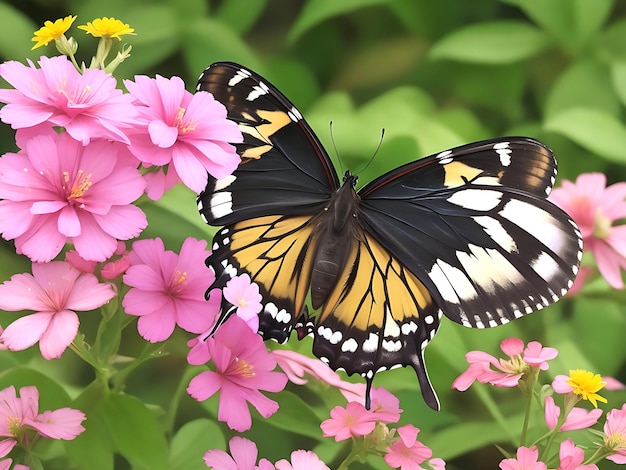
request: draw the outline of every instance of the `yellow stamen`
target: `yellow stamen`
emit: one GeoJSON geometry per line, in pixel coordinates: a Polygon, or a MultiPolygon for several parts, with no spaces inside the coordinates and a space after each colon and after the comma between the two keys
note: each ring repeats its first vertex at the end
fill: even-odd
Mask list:
{"type": "MultiPolygon", "coordinates": [[[[82,197],[89,189],[93,183],[91,180],[92,174],[90,173],[85,175],[84,171],[81,168],[77,173],[70,190],[68,195],[68,199],[73,199],[82,197]]],[[[69,172],[63,172],[63,178],[65,183],[64,187],[67,188],[70,182],[69,172]]]]}
{"type": "Polygon", "coordinates": [[[598,210],[595,215],[594,222],[593,236],[597,238],[604,239],[608,237],[612,223],[612,221],[598,210]]]}
{"type": "Polygon", "coordinates": [[[57,19],[54,23],[48,20],[44,24],[39,30],[35,31],[34,36],[31,40],[36,42],[36,43],[31,50],[47,45],[51,41],[60,38],[70,27],[76,18],[77,17],[71,15],[61,19],[57,19]]]}
{"type": "Polygon", "coordinates": [[[237,357],[233,366],[231,372],[236,375],[244,377],[251,377],[255,376],[254,366],[250,364],[246,361],[237,357]]]}

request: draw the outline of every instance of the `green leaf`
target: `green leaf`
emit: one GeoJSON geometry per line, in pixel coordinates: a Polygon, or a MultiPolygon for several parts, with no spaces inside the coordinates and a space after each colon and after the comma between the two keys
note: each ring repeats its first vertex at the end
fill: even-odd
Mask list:
{"type": "Polygon", "coordinates": [[[196,419],[185,424],[178,430],[172,439],[169,463],[171,469],[200,470],[206,470],[206,466],[202,458],[205,452],[212,449],[224,449],[226,445],[224,437],[219,425],[214,421],[206,419],[196,419]]]}
{"type": "Polygon", "coordinates": [[[599,30],[607,20],[613,6],[613,0],[553,0],[547,1],[525,0],[506,0],[506,2],[522,8],[527,15],[540,25],[568,49],[577,50],[586,44],[599,30]]]}
{"type": "Polygon", "coordinates": [[[336,16],[352,12],[365,7],[387,3],[388,0],[343,0],[339,1],[333,0],[308,0],[297,19],[291,28],[287,36],[287,41],[292,44],[297,40],[308,30],[325,20],[336,16]]]}
{"type": "Polygon", "coordinates": [[[70,406],[71,400],[66,391],[56,380],[36,370],[26,367],[18,367],[5,372],[0,377],[0,390],[10,386],[14,386],[18,395],[20,387],[29,386],[36,386],[39,392],[39,412],[70,406]]]}
{"type": "Polygon", "coordinates": [[[626,106],[626,63],[616,63],[611,65],[611,78],[612,84],[616,91],[622,104],[626,106]]]}
{"type": "Polygon", "coordinates": [[[431,57],[437,59],[449,59],[464,62],[487,64],[505,64],[517,62],[534,56],[545,50],[551,44],[548,36],[540,30],[524,22],[518,21],[495,21],[493,22],[476,24],[454,31],[434,45],[430,52],[431,57]]]}
{"type": "Polygon", "coordinates": [[[320,427],[320,423],[318,417],[312,412],[307,403],[303,401],[300,397],[288,391],[282,391],[278,400],[280,404],[279,410],[267,420],[267,424],[301,435],[310,437],[318,440],[321,438],[320,427]]]}
{"type": "Polygon", "coordinates": [[[545,129],[566,136],[579,145],[596,154],[609,160],[622,163],[626,162],[626,128],[616,117],[604,111],[590,108],[572,108],[563,111],[547,119],[544,125],[545,129]]]}
{"type": "Polygon", "coordinates": [[[158,469],[169,470],[167,442],[153,415],[143,402],[134,396],[124,394],[110,393],[105,398],[98,409],[101,417],[108,430],[116,449],[135,467],[141,469],[160,470],[158,469]]]}
{"type": "Polygon", "coordinates": [[[267,4],[267,0],[256,0],[252,2],[248,0],[229,0],[221,2],[216,15],[217,19],[227,24],[235,31],[240,34],[247,32],[259,18],[266,8],[267,4]]]}
{"type": "Polygon", "coordinates": [[[607,62],[617,65],[626,62],[626,20],[621,20],[616,22],[601,32],[598,36],[594,44],[594,52],[598,57],[607,62]]]}
{"type": "Polygon", "coordinates": [[[611,83],[609,71],[606,65],[591,60],[577,61],[564,71],[552,86],[546,99],[544,114],[547,119],[566,109],[580,107],[600,110],[619,117],[620,109],[618,97],[611,83]]]}
{"type": "MultiPolygon", "coordinates": [[[[31,48],[35,43],[30,41],[38,27],[34,22],[20,11],[5,2],[0,2],[0,18],[2,18],[2,26],[0,29],[0,56],[5,60],[13,59],[24,63],[26,58],[35,58],[45,54],[46,47],[39,48],[31,52],[31,48]]],[[[47,46],[52,48],[55,46],[47,46]]]]}

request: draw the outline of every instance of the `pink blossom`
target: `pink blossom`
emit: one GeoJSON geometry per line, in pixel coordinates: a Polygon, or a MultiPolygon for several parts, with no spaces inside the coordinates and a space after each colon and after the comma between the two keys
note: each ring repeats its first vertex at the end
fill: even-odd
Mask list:
{"type": "Polygon", "coordinates": [[[389,391],[382,387],[373,387],[371,391],[371,404],[370,408],[376,421],[383,423],[395,423],[399,421],[401,414],[403,410],[399,408],[399,399],[389,391]]]}
{"type": "Polygon", "coordinates": [[[95,275],[88,273],[82,273],[66,262],[57,261],[43,264],[35,262],[32,266],[32,275],[27,273],[14,275],[11,279],[0,285],[0,309],[9,311],[34,310],[35,313],[21,317],[9,325],[0,336],[0,340],[9,350],[22,350],[34,345],[38,340],[42,356],[47,359],[58,358],[73,340],[78,331],[79,321],[76,311],[86,311],[95,309],[103,305],[117,294],[110,284],[100,284],[95,275]]]}
{"type": "Polygon", "coordinates": [[[255,333],[258,331],[259,323],[258,313],[261,311],[262,307],[261,303],[262,297],[259,291],[259,286],[255,283],[251,282],[250,275],[244,274],[231,278],[226,284],[222,291],[223,297],[235,307],[237,316],[244,320],[255,333]]]}
{"type": "Polygon", "coordinates": [[[263,417],[268,417],[278,411],[278,403],[264,396],[261,391],[277,392],[282,390],[287,382],[287,377],[279,372],[272,372],[276,365],[276,360],[267,350],[261,337],[250,330],[240,318],[233,315],[219,328],[213,336],[206,339],[207,350],[215,365],[216,370],[202,372],[191,380],[186,392],[199,401],[205,400],[221,390],[218,411],[218,420],[225,422],[231,429],[242,432],[251,428],[251,417],[247,404],[251,403],[263,417]]]}
{"type": "Polygon", "coordinates": [[[337,406],[332,409],[330,413],[331,418],[322,422],[320,426],[323,432],[324,437],[334,437],[337,442],[353,437],[363,436],[369,434],[374,430],[376,423],[372,411],[368,410],[359,402],[349,402],[345,407],[337,406]]]}
{"type": "Polygon", "coordinates": [[[598,470],[597,466],[593,464],[583,464],[585,457],[584,450],[575,446],[574,442],[569,438],[561,443],[559,455],[560,459],[560,465],[557,470],[598,470]]]}
{"type": "MultiPolygon", "coordinates": [[[[11,469],[12,459],[2,459],[4,460],[0,460],[0,470],[7,470],[11,469]]],[[[29,467],[21,464],[15,464],[17,465],[13,466],[13,470],[29,470],[29,467]]]]}
{"type": "Polygon", "coordinates": [[[85,260],[104,261],[114,253],[118,241],[135,237],[148,225],[145,214],[131,203],[143,193],[145,185],[138,170],[118,158],[119,143],[97,140],[84,147],[64,132],[55,137],[41,136],[29,140],[24,151],[17,154],[7,153],[0,160],[0,200],[0,228],[3,238],[7,240],[15,239],[16,251],[25,254],[34,261],[43,262],[52,260],[62,249],[67,242],[73,243],[78,254],[85,260]]]}
{"type": "Polygon", "coordinates": [[[499,465],[501,470],[547,470],[546,464],[538,461],[538,450],[535,445],[528,448],[522,446],[517,451],[517,458],[511,458],[502,460],[499,465]]]}
{"type": "Polygon", "coordinates": [[[606,458],[618,464],[626,464],[626,404],[623,404],[621,409],[614,409],[608,412],[604,428],[604,446],[611,454],[606,458]]]}
{"type": "Polygon", "coordinates": [[[203,458],[207,466],[216,470],[256,470],[254,469],[267,470],[274,469],[273,465],[265,459],[261,459],[257,468],[256,462],[258,451],[255,443],[243,437],[235,436],[229,442],[230,455],[226,452],[218,449],[210,450],[205,453],[203,458]]]}
{"type": "Polygon", "coordinates": [[[276,349],[271,352],[277,361],[278,365],[288,377],[291,382],[298,385],[302,385],[308,383],[304,377],[305,373],[311,375],[312,377],[338,389],[346,399],[348,401],[353,401],[364,402],[365,398],[365,384],[355,384],[342,380],[338,374],[332,370],[329,366],[318,359],[314,359],[299,353],[289,350],[284,350],[276,349]]]}
{"type": "Polygon", "coordinates": [[[206,301],[204,296],[207,286],[213,282],[214,275],[206,267],[204,261],[210,253],[206,248],[206,241],[188,238],[184,241],[179,254],[166,250],[160,238],[139,240],[133,243],[132,250],[128,256],[130,265],[123,277],[123,282],[132,287],[121,302],[127,314],[140,316],[138,323],[138,330],[142,337],[151,342],[163,341],[171,335],[176,325],[190,332],[199,333],[207,330],[212,324],[219,307],[219,303],[206,301]]]}
{"type": "Polygon", "coordinates": [[[564,180],[561,187],[553,190],[549,198],[568,213],[577,224],[581,231],[584,242],[584,249],[594,255],[600,273],[613,288],[620,289],[624,286],[620,272],[620,268],[626,268],[626,225],[612,225],[617,221],[626,217],[626,183],[617,183],[606,187],[606,176],[601,173],[589,173],[579,175],[575,182],[564,180]]]}
{"type": "Polygon", "coordinates": [[[552,348],[543,348],[539,342],[531,342],[525,349],[522,340],[515,338],[509,338],[502,341],[500,346],[503,352],[509,356],[508,360],[496,358],[482,351],[471,351],[466,354],[466,360],[470,364],[469,368],[456,378],[451,387],[461,391],[467,390],[475,380],[483,383],[488,383],[501,387],[514,387],[518,385],[519,380],[530,367],[537,367],[544,370],[548,367],[546,361],[556,357],[557,351],[552,348]],[[496,370],[492,370],[492,365],[496,370]]]}
{"type": "Polygon", "coordinates": [[[425,462],[437,469],[441,469],[445,468],[445,462],[440,459],[433,459],[429,462],[427,462],[432,456],[432,450],[417,440],[419,429],[410,424],[397,428],[399,438],[388,448],[384,458],[385,462],[392,468],[399,468],[402,470],[414,470],[425,469],[420,465],[425,462]]]}
{"type": "Polygon", "coordinates": [[[297,450],[291,453],[291,462],[287,461],[286,459],[280,460],[275,464],[276,470],[330,470],[328,466],[323,462],[319,458],[313,451],[297,450]]]}
{"type": "Polygon", "coordinates": [[[25,432],[31,428],[44,437],[55,439],[72,440],[86,429],[80,424],[85,420],[85,416],[81,411],[68,408],[64,408],[53,411],[45,411],[38,415],[38,406],[39,394],[36,387],[30,386],[20,388],[20,397],[18,398],[14,386],[0,390],[0,437],[6,437],[0,443],[0,457],[6,456],[16,444],[25,444],[34,437],[25,432]]]}
{"type": "MultiPolygon", "coordinates": [[[[558,430],[561,432],[575,430],[584,429],[594,425],[598,420],[602,413],[602,410],[597,408],[589,411],[583,408],[573,407],[569,413],[561,426],[558,430]]],[[[552,430],[556,427],[561,410],[555,403],[553,398],[550,396],[545,397],[545,403],[544,412],[546,423],[549,429],[552,430]]]]}
{"type": "Polygon", "coordinates": [[[557,357],[558,353],[557,349],[548,347],[543,347],[538,341],[532,341],[527,344],[523,356],[523,361],[532,366],[538,367],[541,370],[548,370],[549,366],[547,362],[557,357]]]}
{"type": "Polygon", "coordinates": [[[102,138],[129,143],[124,129],[136,124],[137,111],[132,103],[132,98],[116,88],[116,80],[109,74],[97,69],[86,70],[81,74],[64,55],[50,58],[40,57],[38,70],[29,59],[27,66],[15,61],[8,61],[0,64],[0,76],[15,88],[14,90],[4,89],[0,90],[0,102],[8,103],[0,111],[0,119],[15,129],[32,127],[46,122],[56,126],[64,127],[72,138],[86,145],[93,139],[102,138]]]}
{"type": "Polygon", "coordinates": [[[170,164],[167,172],[174,172],[186,186],[199,193],[205,189],[207,182],[207,172],[216,178],[222,178],[231,174],[238,166],[240,159],[231,143],[243,142],[242,135],[235,123],[227,119],[226,108],[214,99],[210,93],[201,91],[193,94],[186,91],[184,83],[179,77],[165,78],[158,75],[154,79],[144,76],[136,76],[134,82],[126,80],[124,84],[135,99],[144,125],[131,135],[131,144],[130,149],[144,164],[162,166],[170,164]]]}

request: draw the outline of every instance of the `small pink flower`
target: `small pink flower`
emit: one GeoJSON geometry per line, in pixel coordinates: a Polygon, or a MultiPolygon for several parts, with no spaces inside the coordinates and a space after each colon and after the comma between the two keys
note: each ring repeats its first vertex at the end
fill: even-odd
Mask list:
{"type": "Polygon", "coordinates": [[[275,463],[276,470],[330,470],[328,466],[323,462],[319,458],[316,454],[311,451],[297,450],[291,453],[291,463],[285,459],[279,461],[275,463]]]}
{"type": "Polygon", "coordinates": [[[574,442],[569,438],[561,443],[559,455],[560,461],[560,465],[557,470],[598,470],[598,467],[594,464],[583,464],[585,457],[584,450],[575,446],[574,442]]]}
{"type": "Polygon", "coordinates": [[[569,214],[577,224],[582,233],[585,251],[591,252],[594,256],[600,273],[613,288],[622,289],[624,285],[621,276],[620,269],[626,268],[626,225],[612,225],[617,221],[626,217],[626,183],[617,183],[606,187],[606,176],[601,173],[589,173],[579,175],[575,182],[564,180],[561,187],[553,190],[549,198],[569,214]]]}
{"type": "Polygon", "coordinates": [[[39,61],[39,69],[28,59],[28,67],[16,61],[8,61],[0,64],[0,75],[16,89],[0,89],[0,102],[8,103],[0,111],[0,119],[15,129],[34,127],[45,122],[64,128],[72,138],[86,145],[93,139],[102,138],[129,143],[124,129],[137,124],[137,111],[132,103],[132,98],[116,88],[116,80],[110,75],[99,69],[86,70],[81,74],[64,55],[50,58],[42,56],[39,61]]]}
{"type": "MultiPolygon", "coordinates": [[[[0,470],[10,470],[12,462],[12,459],[2,459],[4,460],[0,460],[0,470]]],[[[17,465],[13,466],[13,470],[29,470],[29,467],[21,464],[15,464],[17,465]]]]}
{"type": "Polygon", "coordinates": [[[58,358],[72,342],[78,332],[79,320],[75,311],[88,311],[102,306],[115,296],[116,292],[110,284],[100,284],[94,274],[82,273],[66,262],[58,261],[44,264],[36,263],[32,265],[32,275],[27,273],[14,275],[10,280],[0,285],[0,309],[9,311],[34,310],[35,313],[21,317],[9,325],[0,336],[0,341],[10,350],[22,350],[34,345],[38,340],[42,356],[47,359],[58,358]]]}
{"type": "MultiPolygon", "coordinates": [[[[594,425],[598,420],[602,413],[602,410],[595,408],[589,411],[583,408],[573,407],[567,416],[561,427],[557,430],[561,432],[584,429],[594,425]]],[[[545,405],[544,412],[546,423],[549,429],[552,430],[556,427],[561,410],[555,403],[553,398],[550,396],[545,397],[545,405]]]]}
{"type": "Polygon", "coordinates": [[[382,387],[373,387],[371,391],[371,404],[370,408],[373,413],[374,419],[378,422],[389,424],[398,422],[401,414],[403,410],[399,408],[399,399],[389,391],[382,387]]]}
{"type": "Polygon", "coordinates": [[[124,298],[122,304],[127,314],[139,316],[138,330],[142,337],[151,342],[163,341],[171,335],[176,325],[190,332],[199,333],[207,330],[212,324],[220,305],[213,298],[210,303],[205,300],[206,287],[213,282],[213,275],[203,262],[210,253],[206,248],[206,241],[200,241],[190,237],[185,240],[178,255],[172,251],[166,250],[160,238],[139,240],[133,243],[132,250],[128,256],[130,265],[123,277],[123,282],[132,287],[124,298]]]}
{"type": "Polygon", "coordinates": [[[258,451],[255,443],[243,437],[235,436],[229,442],[230,455],[226,452],[218,449],[210,450],[205,453],[203,458],[207,466],[216,470],[237,470],[274,469],[274,466],[265,459],[261,459],[257,468],[256,462],[258,451]]]}
{"type": "Polygon", "coordinates": [[[626,403],[619,409],[614,409],[609,412],[604,427],[604,443],[603,447],[612,453],[606,458],[617,464],[626,464],[626,403]]]}
{"type": "Polygon", "coordinates": [[[170,164],[168,171],[178,175],[185,185],[198,193],[205,189],[207,182],[207,172],[217,178],[222,178],[232,173],[238,166],[240,159],[231,143],[242,143],[242,135],[235,123],[227,119],[226,108],[214,99],[210,93],[201,91],[193,94],[186,91],[184,83],[179,77],[165,78],[158,75],[154,79],[144,76],[136,76],[134,81],[125,80],[124,84],[135,99],[144,125],[132,134],[130,149],[144,164],[162,166],[170,164]]]}
{"type": "Polygon", "coordinates": [[[36,387],[32,386],[20,388],[20,395],[18,399],[14,386],[0,390],[0,437],[6,437],[0,443],[0,457],[6,456],[12,449],[16,445],[24,440],[33,439],[25,433],[29,429],[33,429],[44,437],[55,439],[72,440],[86,429],[80,424],[85,420],[85,416],[81,411],[68,408],[64,408],[53,411],[48,411],[38,414],[38,406],[39,394],[36,387]]]}
{"type": "Polygon", "coordinates": [[[349,402],[345,407],[337,406],[332,409],[330,413],[331,418],[322,422],[320,426],[323,432],[324,437],[334,437],[337,442],[353,437],[363,436],[371,433],[375,429],[376,422],[372,411],[368,410],[359,402],[349,402]]]}
{"type": "Polygon", "coordinates": [[[517,458],[511,458],[502,460],[499,465],[501,470],[547,470],[546,464],[538,461],[538,449],[534,446],[527,448],[522,446],[517,451],[517,458]]]}
{"type": "Polygon", "coordinates": [[[259,319],[258,314],[262,308],[261,302],[262,298],[257,284],[252,282],[248,274],[244,274],[231,278],[223,289],[223,297],[235,307],[237,316],[244,320],[255,333],[258,331],[259,323],[259,319]]]}
{"type": "Polygon", "coordinates": [[[509,356],[508,360],[496,358],[482,351],[471,351],[465,355],[467,361],[470,365],[468,369],[455,379],[452,385],[453,389],[464,391],[468,389],[474,381],[491,384],[500,387],[514,387],[518,385],[519,380],[532,366],[544,370],[548,368],[546,361],[556,357],[557,351],[553,348],[543,348],[539,342],[531,342],[525,349],[523,342],[517,338],[509,338],[502,341],[500,346],[503,352],[509,356]]]}
{"type": "Polygon", "coordinates": [[[397,428],[399,438],[388,448],[384,458],[385,462],[392,468],[399,468],[402,470],[414,470],[425,469],[420,465],[425,462],[436,469],[441,469],[445,468],[445,462],[440,459],[433,459],[427,462],[432,456],[432,450],[417,440],[419,429],[410,424],[397,428]]]}
{"type": "Polygon", "coordinates": [[[7,153],[0,160],[0,200],[0,231],[5,240],[15,239],[16,251],[24,254],[34,261],[47,262],[59,254],[67,242],[73,243],[78,254],[85,260],[104,261],[114,253],[118,241],[136,237],[147,225],[146,215],[131,203],[143,194],[145,185],[138,170],[118,157],[121,144],[98,139],[84,147],[65,132],[53,137],[47,135],[36,137],[28,141],[25,150],[17,154],[7,153]]]}
{"type": "Polygon", "coordinates": [[[276,349],[271,352],[277,361],[279,367],[287,376],[291,382],[298,385],[307,384],[307,380],[303,378],[305,373],[310,375],[314,378],[328,384],[333,387],[337,388],[348,401],[353,401],[364,402],[365,398],[365,388],[364,384],[355,384],[342,380],[339,375],[335,372],[327,365],[318,359],[314,359],[299,353],[289,350],[276,349]]]}
{"type": "Polygon", "coordinates": [[[217,331],[214,335],[206,340],[209,355],[213,360],[216,370],[202,372],[191,380],[186,392],[199,401],[204,401],[221,390],[218,411],[218,420],[225,422],[231,429],[241,432],[250,429],[252,422],[247,403],[251,403],[263,417],[269,417],[278,410],[278,403],[264,396],[260,391],[279,392],[284,388],[288,378],[282,373],[272,371],[276,366],[276,360],[267,350],[261,337],[250,330],[238,316],[231,316],[217,331]]]}

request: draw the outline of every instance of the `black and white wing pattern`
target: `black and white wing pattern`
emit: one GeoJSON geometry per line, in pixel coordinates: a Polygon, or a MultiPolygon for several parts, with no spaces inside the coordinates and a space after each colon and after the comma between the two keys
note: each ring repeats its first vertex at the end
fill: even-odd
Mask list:
{"type": "MultiPolygon", "coordinates": [[[[208,223],[224,227],[217,232],[207,264],[217,273],[214,287],[222,287],[232,277],[246,272],[259,285],[263,298],[259,334],[284,343],[293,329],[313,335],[313,353],[334,368],[362,375],[370,386],[377,371],[409,365],[415,369],[426,404],[438,410],[440,404],[428,378],[422,351],[435,334],[442,316],[471,328],[494,327],[554,303],[571,287],[579,266],[582,250],[581,234],[569,216],[546,200],[556,177],[556,161],[548,148],[531,138],[509,137],[482,141],[438,153],[394,169],[356,191],[357,177],[347,172],[341,185],[329,157],[299,111],[267,80],[235,63],[216,63],[202,72],[197,89],[211,92],[228,109],[228,117],[239,125],[245,141],[237,146],[242,162],[232,176],[217,180],[210,177],[206,190],[198,198],[199,210],[208,223]]],[[[231,307],[225,303],[219,325],[231,307]]]]}

